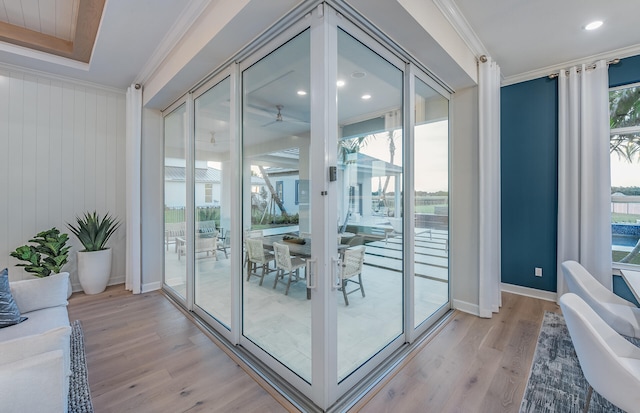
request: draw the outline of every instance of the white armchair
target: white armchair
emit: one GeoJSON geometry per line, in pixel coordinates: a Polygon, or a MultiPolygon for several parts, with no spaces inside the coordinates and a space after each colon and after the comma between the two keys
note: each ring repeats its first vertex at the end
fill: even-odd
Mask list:
{"type": "Polygon", "coordinates": [[[594,278],[582,265],[575,261],[567,261],[562,263],[562,267],[569,292],[574,293],[581,297],[599,316],[617,332],[624,335],[640,338],[640,310],[632,303],[618,296],[610,291],[594,278]]]}
{"type": "MultiPolygon", "coordinates": [[[[628,412],[637,411],[640,403],[640,349],[622,337],[615,331],[578,295],[568,292],[561,297],[560,302],[564,317],[584,375],[590,386],[616,406],[628,412]]],[[[587,396],[586,407],[584,411],[588,411],[591,393],[589,388],[587,396]]]]}

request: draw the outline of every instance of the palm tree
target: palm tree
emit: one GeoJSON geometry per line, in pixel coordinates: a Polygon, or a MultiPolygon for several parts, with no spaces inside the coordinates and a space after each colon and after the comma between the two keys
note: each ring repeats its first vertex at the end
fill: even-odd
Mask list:
{"type": "MultiPolygon", "coordinates": [[[[609,100],[610,114],[610,126],[611,130],[627,127],[640,125],[640,87],[634,87],[610,92],[609,100]]],[[[610,153],[616,153],[621,159],[625,159],[629,162],[633,162],[635,157],[640,161],[640,135],[637,133],[624,133],[611,135],[610,144],[610,153]]]]}
{"type": "MultiPolygon", "coordinates": [[[[611,130],[636,126],[640,125],[640,87],[633,87],[610,92],[609,96],[610,118],[610,126],[611,130]]],[[[636,132],[629,133],[612,134],[610,138],[610,152],[617,154],[620,159],[624,159],[630,163],[636,162],[640,162],[640,134],[636,132]]],[[[624,257],[619,262],[624,263],[628,263],[636,257],[640,252],[640,241],[639,239],[633,249],[624,257]]]]}

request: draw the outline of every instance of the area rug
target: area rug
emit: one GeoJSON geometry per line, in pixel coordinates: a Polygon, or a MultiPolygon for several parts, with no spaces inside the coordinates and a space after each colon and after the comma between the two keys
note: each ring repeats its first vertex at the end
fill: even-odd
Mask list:
{"type": "MultiPolygon", "coordinates": [[[[588,384],[583,374],[564,319],[561,314],[546,311],[544,317],[533,360],[529,378],[520,409],[521,413],[543,412],[548,413],[565,413],[582,412],[585,407],[588,384]]],[[[609,402],[594,390],[588,412],[602,412],[613,413],[624,412],[609,402]]]]}
{"type": "Polygon", "coordinates": [[[88,380],[84,343],[84,337],[82,327],[80,321],[76,320],[72,324],[70,360],[71,364],[71,374],[69,386],[68,407],[69,413],[94,413],[88,380]]]}

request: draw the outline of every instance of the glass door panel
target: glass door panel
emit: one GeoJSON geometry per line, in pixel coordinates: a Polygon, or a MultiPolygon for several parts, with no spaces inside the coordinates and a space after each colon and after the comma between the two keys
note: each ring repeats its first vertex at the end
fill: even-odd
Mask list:
{"type": "Polygon", "coordinates": [[[231,218],[230,194],[232,176],[230,162],[230,79],[226,78],[194,100],[195,122],[195,209],[194,213],[195,221],[194,261],[195,283],[195,304],[201,308],[229,329],[231,324],[231,268],[230,264],[231,242],[230,224],[231,218]]]}
{"type": "Polygon", "coordinates": [[[187,132],[186,105],[182,104],[164,118],[164,227],[165,231],[164,284],[184,300],[186,296],[187,277],[186,252],[187,245],[186,214],[186,180],[187,176],[186,165],[187,154],[186,149],[187,132]]]}
{"type": "Polygon", "coordinates": [[[304,380],[311,383],[311,301],[306,285],[306,261],[310,256],[312,238],[310,232],[309,178],[310,156],[310,34],[306,30],[242,72],[243,104],[243,220],[245,259],[243,275],[243,335],[304,380]]]}
{"type": "Polygon", "coordinates": [[[414,95],[415,101],[414,153],[419,154],[414,163],[415,216],[414,251],[414,327],[417,327],[449,301],[449,255],[448,162],[448,100],[434,90],[421,80],[416,77],[414,95]]]}
{"type": "Polygon", "coordinates": [[[338,30],[338,118],[340,131],[338,149],[338,228],[339,250],[342,263],[339,278],[340,287],[337,293],[337,360],[338,382],[343,379],[403,333],[403,251],[402,176],[403,72],[343,31],[338,30]]]}

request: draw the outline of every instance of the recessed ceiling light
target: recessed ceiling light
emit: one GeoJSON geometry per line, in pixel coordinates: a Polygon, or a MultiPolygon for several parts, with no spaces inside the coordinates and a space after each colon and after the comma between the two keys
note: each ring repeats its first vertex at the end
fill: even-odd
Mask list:
{"type": "Polygon", "coordinates": [[[303,90],[299,90],[298,89],[297,94],[301,96],[307,95],[307,92],[303,90]]]}
{"type": "Polygon", "coordinates": [[[362,96],[361,99],[366,100],[370,99],[371,97],[371,95],[370,94],[366,94],[362,96]]]}
{"type": "Polygon", "coordinates": [[[597,29],[603,25],[603,22],[601,21],[594,21],[592,22],[591,22],[584,27],[585,30],[593,30],[597,29]]]}
{"type": "Polygon", "coordinates": [[[341,80],[338,80],[336,83],[337,87],[343,87],[345,85],[345,81],[341,80]]]}
{"type": "Polygon", "coordinates": [[[366,75],[366,73],[361,71],[354,71],[351,75],[352,78],[356,78],[356,79],[365,77],[366,75]]]}

